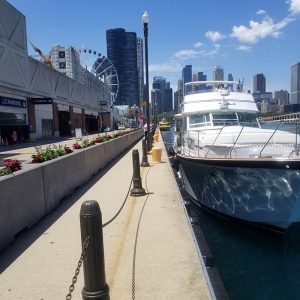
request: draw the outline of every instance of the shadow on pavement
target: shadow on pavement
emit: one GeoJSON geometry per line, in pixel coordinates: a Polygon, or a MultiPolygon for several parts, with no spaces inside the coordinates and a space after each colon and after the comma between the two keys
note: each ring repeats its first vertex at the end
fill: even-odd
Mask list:
{"type": "MultiPolygon", "coordinates": [[[[126,151],[117,158],[109,163],[106,167],[97,174],[91,178],[82,186],[79,189],[75,190],[73,194],[68,197],[62,199],[61,204],[57,208],[47,215],[45,216],[32,227],[19,233],[15,238],[14,242],[6,248],[0,253],[0,274],[11,264],[29,247],[42,235],[47,235],[47,229],[53,224],[70,208],[92,187],[121,159],[140,141],[138,141],[130,147],[131,148],[126,151]]],[[[128,180],[128,184],[132,181],[128,180]]],[[[79,217],[79,210],[78,212],[78,219],[79,217]]],[[[100,200],[98,199],[91,199],[94,200],[100,200]]]]}

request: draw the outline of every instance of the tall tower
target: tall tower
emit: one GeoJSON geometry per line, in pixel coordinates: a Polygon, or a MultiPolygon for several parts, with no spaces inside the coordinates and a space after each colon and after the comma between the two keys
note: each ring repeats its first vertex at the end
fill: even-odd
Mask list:
{"type": "Polygon", "coordinates": [[[144,100],[143,94],[144,86],[144,75],[143,52],[143,39],[141,38],[137,38],[137,61],[138,79],[138,84],[139,98],[139,102],[145,101],[144,100]]]}
{"type": "Polygon", "coordinates": [[[293,104],[300,104],[300,64],[299,62],[297,63],[292,65],[291,68],[291,94],[290,103],[293,104]]]}
{"type": "Polygon", "coordinates": [[[266,91],[266,79],[263,73],[260,73],[253,76],[253,93],[265,93],[266,91]]]}
{"type": "Polygon", "coordinates": [[[139,103],[139,88],[138,79],[137,56],[137,40],[136,33],[132,32],[127,32],[121,28],[115,29],[110,29],[106,31],[107,47],[107,56],[113,64],[118,74],[119,82],[119,92],[116,100],[114,105],[127,105],[131,106],[135,104],[138,105],[139,103]]]}
{"type": "Polygon", "coordinates": [[[288,91],[284,90],[279,90],[281,91],[275,91],[274,93],[274,97],[277,101],[279,106],[280,105],[288,105],[289,103],[289,95],[288,91]]]}
{"type": "MultiPolygon", "coordinates": [[[[202,72],[198,72],[198,81],[207,81],[207,76],[202,72]]],[[[206,90],[207,87],[206,84],[202,84],[198,86],[198,91],[205,90],[206,90]]]]}
{"type": "Polygon", "coordinates": [[[170,83],[167,83],[167,85],[165,89],[164,90],[164,112],[171,112],[173,109],[173,91],[171,87],[170,88],[170,83]]]}
{"type": "Polygon", "coordinates": [[[214,69],[213,74],[213,80],[218,81],[224,81],[224,69],[222,67],[218,66],[217,65],[214,69]]]}
{"type": "MultiPolygon", "coordinates": [[[[233,76],[230,72],[228,75],[228,81],[233,81],[233,76]]],[[[233,90],[233,84],[228,84],[227,86],[228,90],[233,90]]]]}
{"type": "Polygon", "coordinates": [[[152,87],[154,91],[154,98],[153,100],[156,107],[156,111],[158,114],[163,112],[164,110],[164,91],[166,87],[166,80],[165,78],[160,76],[155,76],[157,77],[153,77],[153,80],[152,87]]]}
{"type": "Polygon", "coordinates": [[[187,65],[182,69],[182,73],[183,91],[183,95],[189,94],[190,93],[192,89],[191,86],[185,87],[185,83],[192,82],[192,65],[187,65]]]}

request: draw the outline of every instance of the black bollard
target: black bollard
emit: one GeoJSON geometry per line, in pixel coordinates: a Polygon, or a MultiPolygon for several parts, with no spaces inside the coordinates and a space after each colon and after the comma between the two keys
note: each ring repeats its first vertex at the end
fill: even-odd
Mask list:
{"type": "Polygon", "coordinates": [[[150,166],[148,162],[147,151],[146,143],[146,139],[143,139],[142,142],[142,147],[143,155],[141,165],[141,167],[148,167],[150,166]]]}
{"type": "Polygon", "coordinates": [[[133,187],[131,190],[130,195],[133,196],[142,196],[146,194],[145,191],[142,186],[142,182],[140,174],[139,154],[139,153],[137,149],[135,149],[132,151],[133,169],[133,187]]]}
{"type": "Polygon", "coordinates": [[[151,151],[152,147],[152,134],[150,133],[148,134],[147,135],[147,150],[150,151],[151,151]]]}
{"type": "Polygon", "coordinates": [[[106,282],[105,273],[104,248],[103,245],[102,218],[101,211],[98,202],[93,200],[89,200],[84,202],[81,207],[80,216],[82,246],[89,236],[89,243],[86,250],[86,255],[83,261],[84,281],[84,287],[82,291],[82,298],[85,300],[109,300],[109,288],[106,282]]]}

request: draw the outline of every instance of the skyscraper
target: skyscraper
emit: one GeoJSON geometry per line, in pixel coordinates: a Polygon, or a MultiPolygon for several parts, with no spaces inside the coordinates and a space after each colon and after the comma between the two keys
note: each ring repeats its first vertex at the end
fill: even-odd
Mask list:
{"type": "MultiPolygon", "coordinates": [[[[194,82],[198,81],[198,74],[193,74],[192,77],[192,81],[194,82]]],[[[198,85],[193,85],[192,87],[192,91],[195,92],[198,90],[198,85]]]]}
{"type": "Polygon", "coordinates": [[[182,73],[183,91],[183,96],[191,92],[192,90],[191,86],[185,87],[185,84],[189,82],[192,82],[192,65],[187,65],[182,69],[182,73]]]}
{"type": "Polygon", "coordinates": [[[170,84],[168,84],[166,88],[164,90],[164,112],[171,112],[173,109],[173,91],[171,87],[170,89],[170,84]]]}
{"type": "Polygon", "coordinates": [[[300,64],[299,62],[297,63],[292,65],[291,68],[291,94],[290,103],[293,104],[300,104],[300,64]]]}
{"type": "Polygon", "coordinates": [[[118,74],[119,82],[119,92],[116,100],[114,105],[127,105],[131,106],[135,104],[138,105],[139,103],[139,88],[138,79],[137,56],[137,40],[136,33],[132,32],[127,32],[121,28],[114,29],[110,29],[106,31],[107,45],[107,56],[113,64],[118,74]]]}
{"type": "MultiPolygon", "coordinates": [[[[198,81],[207,81],[207,76],[202,72],[198,72],[198,81]]],[[[202,84],[198,86],[198,90],[205,90],[206,88],[206,84],[202,84]]]]}
{"type": "MultiPolygon", "coordinates": [[[[228,81],[233,81],[233,76],[230,72],[228,75],[228,81]]],[[[228,84],[227,86],[228,90],[233,90],[233,84],[228,84]]]]}
{"type": "Polygon", "coordinates": [[[180,78],[180,80],[178,80],[178,105],[179,109],[178,111],[180,110],[180,106],[183,101],[183,82],[180,78]]]}
{"type": "Polygon", "coordinates": [[[263,73],[260,73],[253,76],[253,93],[265,93],[266,91],[266,79],[263,73]]]}
{"type": "Polygon", "coordinates": [[[156,111],[158,114],[163,112],[164,110],[164,90],[166,87],[166,80],[165,78],[160,76],[155,76],[157,77],[153,77],[152,90],[153,88],[154,93],[152,94],[154,98],[153,98],[151,102],[153,102],[155,107],[156,107],[156,111]]]}
{"type": "Polygon", "coordinates": [[[143,52],[143,39],[141,38],[137,38],[137,60],[138,78],[138,84],[139,98],[139,102],[145,101],[144,100],[143,94],[144,86],[144,75],[143,52]]]}
{"type": "Polygon", "coordinates": [[[274,93],[274,97],[277,101],[277,104],[280,105],[288,105],[289,103],[289,95],[288,91],[284,90],[279,90],[281,91],[275,91],[274,93]]]}
{"type": "Polygon", "coordinates": [[[174,112],[175,114],[179,112],[179,91],[175,91],[174,94],[174,112]]]}
{"type": "Polygon", "coordinates": [[[224,81],[224,69],[222,67],[218,66],[217,65],[214,69],[213,74],[213,80],[218,81],[224,81]]]}

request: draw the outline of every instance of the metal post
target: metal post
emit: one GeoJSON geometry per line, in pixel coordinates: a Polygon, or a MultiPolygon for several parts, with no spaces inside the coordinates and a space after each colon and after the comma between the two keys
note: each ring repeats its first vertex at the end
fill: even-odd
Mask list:
{"type": "Polygon", "coordinates": [[[148,167],[150,166],[148,162],[147,152],[146,141],[144,138],[142,141],[142,147],[143,155],[141,165],[141,167],[148,167]]]}
{"type": "Polygon", "coordinates": [[[101,211],[98,202],[94,200],[84,201],[81,207],[80,216],[82,246],[89,236],[89,244],[86,250],[86,256],[83,262],[84,278],[84,287],[82,291],[82,298],[85,300],[109,300],[109,288],[106,282],[105,273],[104,248],[103,245],[102,218],[101,211]]]}
{"type": "Polygon", "coordinates": [[[146,193],[142,186],[142,182],[140,174],[139,154],[139,153],[137,149],[135,149],[132,151],[133,169],[133,187],[131,190],[130,195],[133,196],[144,196],[146,193]]]}

